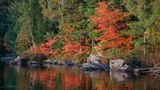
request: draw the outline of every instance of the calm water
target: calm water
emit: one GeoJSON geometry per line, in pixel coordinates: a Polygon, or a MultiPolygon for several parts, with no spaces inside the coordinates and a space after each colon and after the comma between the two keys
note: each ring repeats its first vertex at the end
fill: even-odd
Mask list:
{"type": "Polygon", "coordinates": [[[12,67],[0,65],[0,90],[160,90],[160,76],[139,76],[129,75],[125,73],[116,73],[98,72],[83,72],[81,71],[77,68],[56,67],[48,68],[24,68],[12,67]]]}

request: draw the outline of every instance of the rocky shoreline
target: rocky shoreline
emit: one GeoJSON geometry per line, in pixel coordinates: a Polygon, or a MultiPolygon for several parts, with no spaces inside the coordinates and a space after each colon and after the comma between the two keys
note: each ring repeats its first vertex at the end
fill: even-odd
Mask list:
{"type": "Polygon", "coordinates": [[[81,69],[83,71],[111,71],[115,72],[113,71],[124,72],[131,72],[137,74],[149,74],[160,75],[160,67],[155,67],[139,68],[134,68],[130,66],[132,65],[128,65],[125,60],[122,59],[110,60],[109,63],[105,64],[100,61],[102,60],[100,56],[95,54],[91,54],[87,59],[86,62],[81,64],[76,62],[77,61],[69,60],[64,61],[54,60],[49,60],[37,61],[27,60],[26,58],[22,58],[18,56],[18,57],[13,60],[9,61],[8,64],[13,65],[25,67],[26,66],[43,67],[59,66],[72,67],[77,67],[81,69]]]}

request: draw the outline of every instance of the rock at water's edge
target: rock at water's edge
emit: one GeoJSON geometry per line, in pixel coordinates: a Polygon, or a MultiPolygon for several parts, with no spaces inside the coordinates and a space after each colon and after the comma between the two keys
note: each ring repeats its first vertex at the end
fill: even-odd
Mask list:
{"type": "Polygon", "coordinates": [[[101,61],[102,60],[101,56],[100,56],[97,54],[90,54],[90,55],[87,59],[87,63],[99,64],[101,61]]]}
{"type": "Polygon", "coordinates": [[[110,68],[110,70],[115,71],[133,71],[133,69],[128,65],[127,65],[125,60],[121,59],[116,59],[118,60],[110,60],[109,64],[110,68]]]}

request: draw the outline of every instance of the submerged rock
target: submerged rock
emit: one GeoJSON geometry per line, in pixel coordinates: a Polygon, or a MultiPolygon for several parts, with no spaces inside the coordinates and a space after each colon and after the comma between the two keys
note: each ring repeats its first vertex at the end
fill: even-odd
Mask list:
{"type": "Polygon", "coordinates": [[[109,67],[110,65],[110,70],[115,71],[133,71],[133,70],[130,66],[126,64],[125,60],[121,59],[116,59],[118,60],[110,60],[109,67]]]}

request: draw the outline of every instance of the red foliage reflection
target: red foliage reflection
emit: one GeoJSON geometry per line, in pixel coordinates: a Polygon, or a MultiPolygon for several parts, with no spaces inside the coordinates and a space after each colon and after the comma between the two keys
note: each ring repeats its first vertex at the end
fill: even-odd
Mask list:
{"type": "Polygon", "coordinates": [[[66,88],[79,87],[81,86],[81,80],[79,78],[72,74],[68,74],[64,75],[63,79],[64,87],[66,88]]]}

